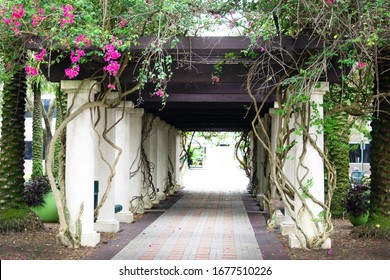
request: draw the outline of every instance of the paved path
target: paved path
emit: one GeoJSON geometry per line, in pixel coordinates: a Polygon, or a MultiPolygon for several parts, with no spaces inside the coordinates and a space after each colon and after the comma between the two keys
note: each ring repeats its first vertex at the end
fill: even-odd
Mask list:
{"type": "Polygon", "coordinates": [[[208,260],[235,259],[243,260],[248,259],[262,259],[261,252],[239,192],[186,192],[183,197],[170,208],[118,253],[113,259],[141,260],[150,259],[176,259],[191,260],[204,259],[208,260]]]}
{"type": "Polygon", "coordinates": [[[232,160],[232,148],[209,149],[205,168],[201,169],[188,170],[185,174],[184,181],[185,189],[163,201],[161,201],[159,207],[146,213],[140,221],[130,224],[121,224],[121,231],[115,239],[110,241],[106,244],[100,244],[93,253],[86,257],[86,259],[109,259],[140,260],[153,259],[194,260],[201,259],[212,260],[233,259],[240,260],[251,259],[255,260],[288,259],[286,252],[279,241],[273,233],[268,231],[266,225],[266,216],[260,212],[258,206],[246,189],[248,181],[244,173],[232,160]]]}

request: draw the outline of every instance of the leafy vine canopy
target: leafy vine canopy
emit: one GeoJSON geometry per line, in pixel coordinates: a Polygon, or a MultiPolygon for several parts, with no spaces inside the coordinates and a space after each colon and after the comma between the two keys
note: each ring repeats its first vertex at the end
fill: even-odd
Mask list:
{"type": "Polygon", "coordinates": [[[1,30],[1,48],[5,70],[15,66],[14,61],[24,53],[25,43],[31,42],[32,38],[38,37],[43,40],[25,67],[27,74],[34,77],[39,74],[40,63],[54,63],[70,56],[71,63],[64,73],[70,79],[76,79],[80,71],[80,65],[99,57],[105,61],[104,72],[108,90],[116,89],[118,85],[116,78],[121,74],[121,65],[128,60],[137,59],[127,53],[140,37],[153,36],[154,40],[141,56],[143,62],[137,75],[137,79],[141,86],[150,80],[156,83],[155,94],[164,98],[166,84],[172,74],[170,67],[172,59],[163,49],[163,44],[170,41],[173,46],[177,43],[177,36],[234,35],[250,36],[255,42],[258,38],[268,39],[276,35],[285,35],[293,37],[304,34],[321,36],[327,43],[331,42],[324,51],[326,57],[338,56],[346,65],[363,68],[371,61],[377,60],[371,49],[387,45],[389,36],[389,25],[388,0],[349,0],[286,0],[282,1],[226,0],[213,1],[207,0],[126,0],[116,1],[108,0],[72,1],[22,0],[16,1],[0,0],[1,30]],[[156,62],[151,69],[150,61],[156,62]]]}

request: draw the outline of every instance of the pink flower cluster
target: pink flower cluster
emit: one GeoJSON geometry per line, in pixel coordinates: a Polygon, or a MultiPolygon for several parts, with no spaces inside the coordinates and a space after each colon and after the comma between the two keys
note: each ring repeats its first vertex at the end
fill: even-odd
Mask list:
{"type": "Polygon", "coordinates": [[[18,4],[18,5],[13,6],[13,10],[11,15],[11,19],[5,18],[3,20],[4,23],[10,26],[13,31],[14,31],[14,35],[16,36],[20,34],[20,29],[19,29],[21,24],[20,19],[22,19],[24,17],[25,13],[24,7],[22,4],[18,4]]]}
{"type": "Polygon", "coordinates": [[[106,71],[112,76],[116,76],[117,74],[118,69],[119,71],[120,65],[117,61],[110,61],[108,65],[103,68],[106,71]]]}
{"type": "Polygon", "coordinates": [[[25,70],[27,74],[27,75],[32,76],[37,76],[39,73],[38,69],[34,67],[29,66],[25,66],[25,70]]]}
{"type": "Polygon", "coordinates": [[[77,38],[76,37],[75,44],[77,48],[75,51],[72,51],[70,57],[72,65],[70,68],[65,69],[65,75],[70,79],[72,79],[78,76],[80,68],[78,64],[80,61],[80,59],[86,55],[85,51],[80,48],[83,47],[90,47],[92,40],[87,38],[88,37],[84,34],[80,34],[77,38]]]}
{"type": "Polygon", "coordinates": [[[164,91],[160,89],[156,92],[156,95],[159,97],[163,97],[164,95],[164,91]]]}
{"type": "Polygon", "coordinates": [[[73,15],[74,10],[73,6],[70,4],[66,4],[68,5],[62,6],[63,12],[63,19],[60,19],[61,26],[64,27],[65,27],[66,24],[72,24],[74,21],[74,13],[73,15]]]}
{"type": "Polygon", "coordinates": [[[367,66],[368,65],[364,62],[359,62],[357,66],[358,69],[361,69],[367,66]]]}
{"type": "Polygon", "coordinates": [[[212,81],[212,83],[219,83],[220,81],[220,77],[216,75],[212,75],[211,79],[212,81]]]}
{"type": "Polygon", "coordinates": [[[81,57],[85,56],[85,54],[84,50],[78,49],[74,52],[71,52],[71,56],[70,57],[72,64],[75,64],[79,62],[81,58],[81,57]]]}
{"type": "Polygon", "coordinates": [[[104,48],[103,50],[105,51],[104,60],[106,61],[117,60],[121,55],[117,50],[116,52],[115,48],[114,44],[107,44],[104,48]]]}
{"type": "Polygon", "coordinates": [[[79,72],[79,65],[75,64],[70,68],[65,69],[65,74],[69,79],[73,79],[74,77],[78,76],[79,72]]]}
{"type": "Polygon", "coordinates": [[[45,10],[41,8],[38,9],[38,14],[34,14],[32,18],[32,25],[35,27],[37,27],[39,23],[45,19],[45,17],[43,16],[45,12],[45,10]]]}
{"type": "Polygon", "coordinates": [[[120,65],[116,60],[120,58],[121,54],[117,51],[115,49],[115,43],[117,43],[117,45],[121,46],[122,42],[120,40],[116,40],[113,36],[112,41],[115,42],[113,43],[105,45],[103,49],[104,53],[105,52],[104,56],[104,60],[109,64],[103,68],[105,72],[106,70],[110,75],[111,76],[116,76],[119,69],[120,69],[120,65]]]}
{"type": "Polygon", "coordinates": [[[78,49],[79,48],[83,46],[88,47],[86,48],[90,47],[90,46],[92,42],[92,40],[87,38],[85,34],[81,34],[83,35],[80,35],[76,38],[75,43],[78,49]]]}
{"type": "Polygon", "coordinates": [[[40,53],[35,55],[35,59],[40,62],[41,61],[42,61],[44,57],[47,52],[44,48],[40,53]]]}

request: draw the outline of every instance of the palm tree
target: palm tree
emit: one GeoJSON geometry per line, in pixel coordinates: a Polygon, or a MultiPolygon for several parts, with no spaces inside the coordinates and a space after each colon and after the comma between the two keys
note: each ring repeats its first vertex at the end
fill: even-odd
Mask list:
{"type": "Polygon", "coordinates": [[[43,176],[43,166],[42,162],[43,152],[43,137],[42,120],[41,89],[41,85],[40,81],[32,81],[33,101],[33,109],[32,122],[33,122],[32,133],[32,178],[38,178],[43,176]]]}
{"type": "Polygon", "coordinates": [[[390,147],[389,143],[390,135],[390,105],[387,100],[383,100],[380,104],[377,116],[374,119],[372,123],[372,129],[371,136],[372,134],[371,151],[371,198],[370,221],[369,226],[372,228],[376,228],[378,232],[384,231],[388,236],[390,231],[390,147]]]}
{"type": "Polygon", "coordinates": [[[8,79],[4,80],[3,95],[2,118],[2,132],[0,142],[0,232],[5,231],[21,231],[26,229],[35,227],[37,225],[42,226],[39,220],[26,205],[23,195],[25,179],[24,178],[24,150],[25,148],[24,135],[25,130],[24,125],[25,103],[27,85],[26,84],[26,75],[23,66],[23,60],[18,59],[13,61],[8,70],[8,79]]]}

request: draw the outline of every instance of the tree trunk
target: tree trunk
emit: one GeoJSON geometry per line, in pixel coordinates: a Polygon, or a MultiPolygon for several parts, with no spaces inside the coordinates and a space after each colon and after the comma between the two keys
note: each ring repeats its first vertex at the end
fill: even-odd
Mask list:
{"type": "MultiPolygon", "coordinates": [[[[325,100],[331,107],[326,109],[325,116],[325,143],[329,159],[333,164],[336,171],[336,187],[333,193],[331,208],[332,217],[337,218],[343,217],[346,211],[344,205],[344,201],[347,196],[347,193],[350,186],[349,175],[349,142],[350,126],[348,120],[348,114],[344,112],[339,112],[329,115],[339,103],[332,101],[332,99],[329,93],[325,95],[325,100]]],[[[333,95],[340,94],[338,88],[333,88],[333,95]]]]}
{"type": "Polygon", "coordinates": [[[20,69],[10,79],[4,82],[3,96],[2,121],[2,133],[0,141],[0,210],[7,210],[25,207],[23,196],[24,186],[24,150],[25,148],[24,135],[25,130],[24,123],[26,89],[26,78],[24,70],[20,69]]]}
{"type": "Polygon", "coordinates": [[[40,82],[33,82],[32,89],[33,89],[34,103],[33,102],[32,129],[32,179],[44,176],[43,175],[43,166],[42,162],[43,156],[43,136],[42,121],[41,90],[41,86],[40,82]]]}
{"type": "Polygon", "coordinates": [[[390,135],[390,105],[387,100],[383,100],[380,105],[380,110],[378,115],[374,115],[374,119],[372,124],[371,160],[371,201],[370,218],[371,224],[378,228],[387,228],[388,233],[390,230],[390,147],[389,143],[390,135]]]}

